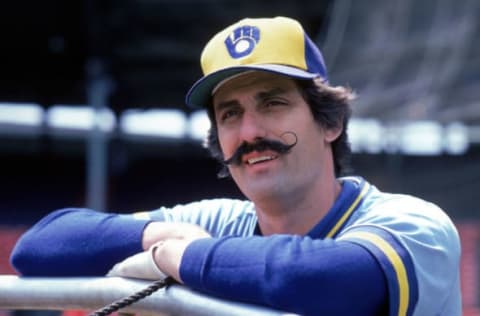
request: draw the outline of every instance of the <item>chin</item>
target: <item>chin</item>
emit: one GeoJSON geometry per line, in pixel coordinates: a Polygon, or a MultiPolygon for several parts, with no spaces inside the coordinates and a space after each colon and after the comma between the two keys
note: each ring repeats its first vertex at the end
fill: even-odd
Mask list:
{"type": "Polygon", "coordinates": [[[287,188],[287,182],[275,180],[271,178],[251,181],[247,184],[240,188],[245,195],[251,200],[254,201],[259,199],[272,198],[277,198],[286,194],[287,188]]]}

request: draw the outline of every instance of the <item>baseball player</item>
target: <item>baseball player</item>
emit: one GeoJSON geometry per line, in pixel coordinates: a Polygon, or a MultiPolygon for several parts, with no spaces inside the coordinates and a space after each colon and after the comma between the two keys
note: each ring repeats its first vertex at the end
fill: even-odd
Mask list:
{"type": "Polygon", "coordinates": [[[220,199],[204,200],[136,214],[107,214],[85,209],[62,209],[47,215],[22,236],[11,255],[12,264],[22,275],[61,276],[109,275],[155,279],[169,275],[188,286],[214,296],[268,306],[305,315],[461,316],[459,277],[460,242],[456,229],[446,214],[436,205],[412,196],[382,192],[361,177],[343,177],[350,153],[346,133],[353,93],[347,88],[330,86],[321,53],[296,20],[283,17],[241,20],[215,35],[204,48],[201,59],[204,76],[193,85],[186,97],[187,105],[207,108],[212,125],[207,141],[208,150],[223,166],[222,175],[231,175],[247,200],[220,199]]]}

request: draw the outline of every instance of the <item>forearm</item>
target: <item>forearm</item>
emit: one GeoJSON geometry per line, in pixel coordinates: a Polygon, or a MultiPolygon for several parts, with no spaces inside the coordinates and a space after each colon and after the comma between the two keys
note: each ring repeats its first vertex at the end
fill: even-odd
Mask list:
{"type": "Polygon", "coordinates": [[[208,293],[230,299],[266,305],[285,310],[308,315],[345,315],[349,314],[362,315],[375,315],[384,308],[387,301],[387,290],[386,281],[382,271],[375,259],[363,247],[347,242],[337,242],[330,240],[315,240],[293,236],[274,236],[268,237],[205,239],[193,242],[187,248],[181,259],[179,278],[187,285],[208,293]],[[369,292],[363,289],[368,283],[369,292]]]}
{"type": "Polygon", "coordinates": [[[20,274],[28,276],[71,276],[104,275],[116,263],[142,250],[142,232],[148,220],[139,220],[130,215],[122,215],[101,213],[85,209],[66,209],[54,212],[48,215],[27,231],[16,244],[11,256],[11,263],[20,274]]]}

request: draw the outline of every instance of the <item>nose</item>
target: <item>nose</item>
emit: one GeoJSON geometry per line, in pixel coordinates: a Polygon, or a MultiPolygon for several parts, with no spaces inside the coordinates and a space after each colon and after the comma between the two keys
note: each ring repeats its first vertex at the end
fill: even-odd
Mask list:
{"type": "Polygon", "coordinates": [[[240,136],[241,140],[247,142],[251,143],[261,138],[265,138],[267,133],[265,123],[262,119],[257,113],[253,112],[245,112],[242,117],[240,129],[240,136]]]}

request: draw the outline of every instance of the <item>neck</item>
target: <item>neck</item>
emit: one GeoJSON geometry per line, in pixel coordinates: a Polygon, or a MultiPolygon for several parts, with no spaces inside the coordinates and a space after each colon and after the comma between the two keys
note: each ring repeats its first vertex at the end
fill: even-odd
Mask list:
{"type": "Polygon", "coordinates": [[[298,194],[294,196],[287,196],[266,198],[255,202],[259,226],[264,236],[274,234],[291,234],[306,235],[325,215],[333,205],[341,190],[341,185],[335,178],[333,180],[308,194],[298,194]]]}

